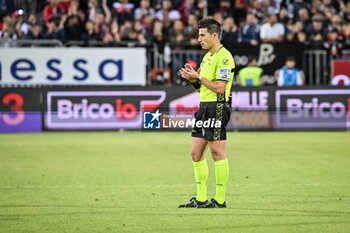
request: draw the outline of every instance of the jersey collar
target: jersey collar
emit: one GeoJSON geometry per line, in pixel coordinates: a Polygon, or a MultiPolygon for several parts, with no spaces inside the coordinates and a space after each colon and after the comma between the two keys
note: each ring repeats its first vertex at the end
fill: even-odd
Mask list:
{"type": "Polygon", "coordinates": [[[223,46],[221,43],[219,47],[215,52],[216,53],[210,54],[212,58],[215,54],[219,53],[218,52],[223,46]]]}

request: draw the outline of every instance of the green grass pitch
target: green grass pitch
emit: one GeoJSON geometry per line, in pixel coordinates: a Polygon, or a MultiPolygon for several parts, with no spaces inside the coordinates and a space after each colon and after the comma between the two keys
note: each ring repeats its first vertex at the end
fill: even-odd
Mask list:
{"type": "MultiPolygon", "coordinates": [[[[190,156],[191,139],[188,132],[83,132],[77,133],[7,134],[0,135],[0,232],[138,232],[295,232],[350,232],[350,132],[228,132],[228,153],[230,165],[230,175],[227,199],[228,209],[177,209],[178,204],[187,202],[195,193],[195,186],[190,156]]],[[[214,167],[208,151],[209,171],[208,190],[209,198],[213,196],[215,191],[214,167]]]]}

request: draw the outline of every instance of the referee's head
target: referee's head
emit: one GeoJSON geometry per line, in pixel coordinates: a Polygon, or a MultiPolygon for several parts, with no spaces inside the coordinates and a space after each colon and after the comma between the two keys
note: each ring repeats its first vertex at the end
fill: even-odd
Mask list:
{"type": "Polygon", "coordinates": [[[219,43],[220,43],[221,33],[221,26],[219,22],[212,18],[206,18],[199,21],[198,26],[199,31],[198,36],[198,41],[202,47],[203,49],[210,50],[210,49],[214,44],[219,43]]]}
{"type": "Polygon", "coordinates": [[[217,33],[219,36],[221,33],[221,26],[219,22],[212,18],[204,18],[198,22],[198,27],[199,29],[203,28],[207,28],[207,29],[210,34],[217,33]]]}

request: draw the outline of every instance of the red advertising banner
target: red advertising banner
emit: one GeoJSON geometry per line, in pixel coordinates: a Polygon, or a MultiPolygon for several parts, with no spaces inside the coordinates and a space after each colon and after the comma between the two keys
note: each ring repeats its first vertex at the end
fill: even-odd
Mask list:
{"type": "Polygon", "coordinates": [[[346,86],[350,86],[350,60],[336,60],[332,61],[332,78],[331,82],[332,86],[342,86],[340,85],[346,86]]]}

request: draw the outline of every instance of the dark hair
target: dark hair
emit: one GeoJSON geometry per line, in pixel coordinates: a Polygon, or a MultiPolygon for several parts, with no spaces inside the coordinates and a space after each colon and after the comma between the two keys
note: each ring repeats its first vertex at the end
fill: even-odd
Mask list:
{"type": "Polygon", "coordinates": [[[292,56],[287,56],[286,59],[286,61],[294,61],[295,62],[296,61],[294,57],[292,56]]]}
{"type": "Polygon", "coordinates": [[[207,28],[208,32],[211,34],[213,34],[215,31],[220,37],[221,33],[221,27],[220,23],[215,20],[216,19],[210,18],[206,18],[201,20],[198,22],[198,28],[207,28]]]}
{"type": "Polygon", "coordinates": [[[257,61],[257,57],[252,55],[249,55],[248,58],[248,63],[250,63],[254,61],[254,60],[257,61]]]}

